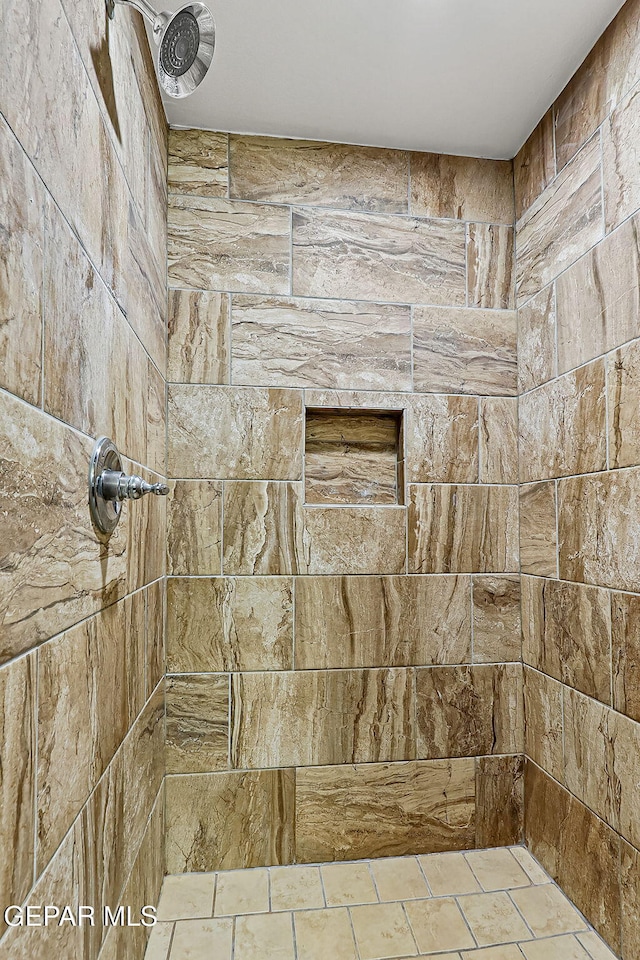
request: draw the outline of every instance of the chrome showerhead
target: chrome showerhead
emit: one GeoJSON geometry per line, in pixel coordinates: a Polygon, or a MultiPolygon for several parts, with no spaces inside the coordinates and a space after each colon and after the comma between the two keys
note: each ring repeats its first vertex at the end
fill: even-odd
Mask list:
{"type": "Polygon", "coordinates": [[[154,39],[157,46],[157,75],[162,89],[172,98],[183,98],[189,96],[202,82],[212,63],[215,46],[215,25],[211,13],[203,3],[197,2],[187,3],[174,13],[167,12],[156,13],[146,0],[106,0],[109,16],[113,19],[116,2],[132,6],[140,12],[151,22],[154,39]]]}

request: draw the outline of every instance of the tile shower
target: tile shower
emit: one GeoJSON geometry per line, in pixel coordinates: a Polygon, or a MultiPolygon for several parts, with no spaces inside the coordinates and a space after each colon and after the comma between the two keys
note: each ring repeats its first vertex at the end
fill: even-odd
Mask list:
{"type": "MultiPolygon", "coordinates": [[[[155,904],[164,874],[215,872],[333,862],[405,857],[524,843],[619,957],[640,959],[640,693],[640,573],[638,569],[640,257],[639,242],[640,2],[628,1],[512,163],[191,131],[167,131],[141,23],[129,12],[105,27],[103,15],[69,0],[4,1],[3,30],[26,19],[11,77],[0,67],[0,553],[0,901],[9,903],[155,904]],[[109,541],[95,537],[86,505],[86,474],[93,438],[113,436],[130,466],[151,481],[169,478],[171,498],[136,504],[109,541]],[[55,79],[64,69],[72,79],[62,92],[55,79]]],[[[143,958],[145,929],[1,928],[0,958],[143,958]]],[[[597,958],[595,939],[579,944],[597,958]]]]}

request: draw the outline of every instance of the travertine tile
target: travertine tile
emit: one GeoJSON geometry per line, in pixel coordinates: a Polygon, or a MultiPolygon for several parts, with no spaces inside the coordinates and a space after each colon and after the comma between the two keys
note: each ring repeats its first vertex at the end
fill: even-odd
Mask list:
{"type": "Polygon", "coordinates": [[[365,861],[360,863],[336,863],[323,865],[321,871],[327,906],[331,907],[359,904],[378,903],[378,897],[369,866],[365,861]]]}
{"type": "Polygon", "coordinates": [[[467,250],[467,286],[468,306],[509,310],[514,308],[514,228],[510,226],[472,223],[468,225],[467,250]]]}
{"type": "Polygon", "coordinates": [[[556,885],[549,883],[512,891],[511,897],[528,925],[536,937],[545,937],[585,930],[586,925],[583,919],[556,885]]]}
{"type": "Polygon", "coordinates": [[[471,653],[470,580],[466,577],[376,577],[370,576],[336,577],[300,577],[295,583],[296,599],[295,629],[296,641],[296,669],[313,669],[345,667],[404,666],[433,663],[460,663],[468,661],[471,653]]]}
{"type": "Polygon", "coordinates": [[[269,912],[269,875],[267,869],[253,869],[218,873],[217,879],[214,916],[222,916],[269,912]]]}
{"type": "Polygon", "coordinates": [[[238,917],[235,928],[234,949],[234,957],[238,960],[257,960],[266,956],[278,960],[294,960],[295,956],[292,921],[290,914],[264,914],[266,915],[244,916],[238,917]]]}
{"type": "Polygon", "coordinates": [[[482,398],[480,402],[480,474],[479,479],[481,483],[509,484],[518,482],[518,400],[514,398],[482,398]]]}
{"type": "Polygon", "coordinates": [[[206,576],[220,575],[221,571],[222,507],[222,484],[215,481],[172,481],[167,510],[167,553],[168,573],[175,575],[206,576]]]}
{"type": "Polygon", "coordinates": [[[192,194],[202,197],[227,197],[227,160],[228,138],[227,134],[193,129],[187,130],[169,130],[168,188],[172,194],[192,194]]]}
{"type": "Polygon", "coordinates": [[[302,483],[228,482],[224,486],[224,519],[223,572],[229,575],[284,575],[308,572],[308,548],[305,542],[304,517],[302,507],[302,483]]]}
{"type": "Polygon", "coordinates": [[[640,206],[640,179],[638,175],[636,155],[636,144],[640,129],[640,90],[635,86],[630,92],[618,105],[603,126],[603,176],[606,231],[610,232],[625,219],[637,211],[640,206]]]}
{"type": "Polygon", "coordinates": [[[191,383],[224,384],[229,382],[230,351],[230,308],[229,295],[204,291],[174,289],[168,291],[168,336],[167,379],[174,382],[191,383]]]}
{"type": "MultiPolygon", "coordinates": [[[[518,379],[519,391],[523,392],[537,387],[551,379],[556,373],[557,364],[556,353],[556,284],[551,284],[518,309],[518,379]]],[[[584,261],[580,262],[559,278],[557,285],[584,261]]],[[[574,341],[581,338],[572,337],[574,341]]]]}
{"type": "Polygon", "coordinates": [[[237,674],[232,677],[232,765],[241,768],[303,766],[313,764],[354,763],[413,759],[415,755],[413,720],[413,671],[405,669],[362,671],[313,671],[286,673],[257,673],[237,674]]]}
{"type": "Polygon", "coordinates": [[[168,273],[170,284],[206,290],[224,290],[270,294],[288,294],[290,285],[290,213],[287,207],[199,197],[171,195],[169,201],[168,240],[168,273]]]}
{"type": "Polygon", "coordinates": [[[321,387],[340,389],[390,390],[407,391],[411,390],[411,324],[410,307],[401,305],[373,304],[344,300],[314,300],[295,298],[282,299],[254,296],[234,296],[232,308],[232,374],[234,383],[260,386],[321,387]]]}
{"type": "MultiPolygon", "coordinates": [[[[601,938],[594,932],[577,934],[577,939],[585,949],[592,960],[615,960],[614,955],[601,938]]],[[[628,913],[624,916],[629,917],[628,913]]]]}
{"type": "Polygon", "coordinates": [[[169,673],[192,673],[234,670],[287,670],[293,667],[293,585],[290,578],[271,577],[227,578],[172,578],[168,580],[167,667],[169,673]]]}
{"type": "MultiPolygon", "coordinates": [[[[640,781],[640,759],[638,748],[640,729],[638,723],[620,714],[610,712],[608,719],[608,731],[613,745],[614,767],[612,773],[610,766],[607,770],[610,775],[610,784],[609,789],[619,801],[619,823],[617,829],[637,850],[640,845],[640,827],[637,816],[638,802],[638,785],[640,781]]],[[[610,825],[615,826],[615,821],[609,820],[610,825]]]]}
{"type": "Polygon", "coordinates": [[[530,881],[527,875],[522,869],[509,850],[503,849],[487,850],[472,851],[464,855],[484,891],[488,892],[529,886],[530,881]]]}
{"type": "Polygon", "coordinates": [[[557,527],[556,504],[556,485],[553,481],[524,484],[519,487],[520,505],[520,551],[521,569],[523,573],[540,576],[557,577],[557,527]]]}
{"type": "Polygon", "coordinates": [[[607,356],[608,426],[608,462],[610,468],[633,466],[640,464],[640,428],[637,421],[636,411],[640,394],[640,341],[637,340],[607,356]]]}
{"type": "Polygon", "coordinates": [[[225,674],[184,675],[167,677],[166,700],[166,764],[168,773],[198,773],[224,769],[229,766],[229,677],[225,674]]]}
{"type": "Polygon", "coordinates": [[[580,368],[521,397],[519,403],[520,471],[522,482],[535,481],[606,469],[606,388],[604,360],[600,359],[580,368]]]}
{"type": "Polygon", "coordinates": [[[482,946],[531,939],[531,934],[506,892],[475,894],[460,898],[458,902],[478,944],[482,946]]]}
{"type": "Polygon", "coordinates": [[[508,845],[522,842],[524,830],[524,766],[522,754],[514,756],[491,756],[481,757],[476,760],[476,848],[508,845]]]}
{"type": "Polygon", "coordinates": [[[474,940],[455,900],[451,897],[417,902],[408,902],[405,907],[420,953],[429,953],[439,949],[462,949],[475,946],[474,940]]]}
{"type": "Polygon", "coordinates": [[[469,759],[409,763],[375,764],[298,769],[296,773],[296,859],[302,862],[312,862],[351,859],[361,857],[402,855],[471,848],[475,843],[475,788],[474,761],[469,759]]]}
{"type": "Polygon", "coordinates": [[[640,686],[638,682],[640,666],[640,597],[618,592],[611,593],[612,641],[613,706],[618,711],[628,716],[633,720],[640,721],[640,686]]]}
{"type": "Polygon", "coordinates": [[[518,223],[516,244],[518,252],[516,284],[518,306],[529,299],[574,262],[603,237],[601,186],[600,139],[597,135],[585,146],[529,208],[518,223]]]}
{"type": "Polygon", "coordinates": [[[518,569],[518,510],[517,487],[497,486],[429,485],[409,485],[408,535],[409,571],[415,573],[511,572],[518,569]]]}
{"type": "Polygon", "coordinates": [[[349,912],[345,907],[336,909],[308,911],[294,913],[297,953],[299,960],[324,960],[329,955],[338,960],[356,960],[357,955],[349,912]]]}
{"type": "Polygon", "coordinates": [[[215,879],[215,874],[184,874],[165,877],[159,902],[157,915],[159,921],[170,921],[200,918],[210,918],[213,914],[215,879]]]}
{"type": "Polygon", "coordinates": [[[231,135],[230,140],[230,195],[244,200],[277,202],[391,213],[407,213],[408,175],[408,154],[403,151],[299,140],[231,135]]]}
{"type": "Polygon", "coordinates": [[[505,662],[521,660],[522,650],[522,637],[520,587],[520,576],[474,576],[473,581],[473,663],[505,662]]]}
{"type": "Polygon", "coordinates": [[[516,220],[520,219],[525,212],[540,195],[555,176],[555,162],[553,116],[553,110],[549,109],[520,150],[513,162],[514,169],[516,220]]]}
{"type": "Polygon", "coordinates": [[[173,935],[173,923],[167,922],[158,922],[151,930],[147,947],[145,954],[145,960],[168,960],[170,946],[173,935]]]}
{"type": "Polygon", "coordinates": [[[2,117],[0,117],[0,206],[2,210],[0,258],[0,386],[36,405],[41,399],[42,335],[42,294],[44,238],[44,191],[26,156],[2,117]]]}
{"type": "MultiPolygon", "coordinates": [[[[620,882],[621,904],[621,934],[623,946],[623,954],[634,960],[637,956],[640,931],[638,904],[640,897],[640,859],[637,849],[621,839],[620,844],[620,882]]],[[[613,960],[613,955],[602,942],[587,941],[588,934],[582,934],[579,939],[586,946],[594,960],[613,960]]],[[[591,938],[596,938],[596,934],[591,934],[591,938]]]]}
{"type": "Polygon", "coordinates": [[[301,392],[288,390],[202,385],[170,385],[168,395],[168,468],[171,476],[183,478],[297,480],[302,476],[302,444],[304,424],[301,392]]]}
{"type": "Polygon", "coordinates": [[[383,904],[356,906],[351,908],[350,912],[359,953],[361,960],[379,960],[383,958],[407,956],[416,954],[415,942],[401,903],[383,904]]]}
{"type": "Polygon", "coordinates": [[[414,389],[419,392],[434,393],[461,392],[471,394],[500,395],[515,395],[517,390],[517,369],[516,350],[517,328],[515,311],[482,310],[453,308],[415,307],[414,313],[414,389]]]}
{"type": "Polygon", "coordinates": [[[567,935],[555,937],[521,944],[520,946],[526,960],[590,960],[590,955],[581,945],[575,937],[567,935]]]}
{"type": "Polygon", "coordinates": [[[407,398],[403,424],[405,444],[405,478],[407,482],[428,482],[475,483],[478,479],[478,402],[475,397],[465,396],[425,394],[414,394],[407,398]]]}
{"type": "Polygon", "coordinates": [[[550,878],[527,849],[523,846],[516,846],[511,848],[511,852],[530,878],[531,882],[535,884],[542,883],[548,883],[550,878]]]}
{"type": "Polygon", "coordinates": [[[465,241],[463,225],[454,222],[329,212],[299,208],[293,211],[293,293],[298,296],[327,297],[378,301],[465,304],[465,241]]]}
{"type": "Polygon", "coordinates": [[[325,906],[325,900],[319,867],[289,866],[287,867],[275,867],[270,870],[270,902],[272,911],[304,910],[321,908],[325,906]]]}
{"type": "Polygon", "coordinates": [[[523,735],[522,672],[519,664],[494,666],[433,667],[416,670],[417,758],[422,759],[520,753],[523,747],[523,735]]]}
{"type": "Polygon", "coordinates": [[[419,860],[432,892],[435,897],[466,894],[480,892],[481,888],[462,853],[445,853],[419,857],[419,860]]]}
{"type": "Polygon", "coordinates": [[[512,164],[508,161],[497,161],[428,153],[415,153],[411,153],[411,213],[415,216],[510,224],[514,222],[513,180],[512,164]]]}
{"type": "Polygon", "coordinates": [[[401,506],[346,506],[341,508],[329,507],[308,507],[304,509],[305,547],[308,573],[341,575],[360,574],[395,574],[404,573],[406,568],[406,508],[401,506]]]}
{"type": "Polygon", "coordinates": [[[176,922],[171,950],[171,960],[209,960],[210,956],[215,956],[221,960],[232,960],[233,923],[231,919],[222,920],[183,920],[176,922]]]}
{"type": "Polygon", "coordinates": [[[385,901],[423,899],[431,896],[416,857],[405,857],[403,858],[389,858],[372,861],[371,868],[380,900],[385,901]]]}
{"type": "Polygon", "coordinates": [[[167,871],[172,872],[243,868],[292,862],[293,856],[294,778],[290,770],[218,773],[168,777],[166,782],[167,804],[167,871]]]}
{"type": "Polygon", "coordinates": [[[470,952],[464,952],[462,955],[462,960],[521,960],[522,956],[518,945],[514,944],[505,944],[496,946],[483,948],[470,952]]]}
{"type": "Polygon", "coordinates": [[[561,783],[564,779],[563,758],[563,726],[562,687],[560,683],[542,673],[525,667],[524,672],[525,744],[526,754],[548,773],[561,783]]]}

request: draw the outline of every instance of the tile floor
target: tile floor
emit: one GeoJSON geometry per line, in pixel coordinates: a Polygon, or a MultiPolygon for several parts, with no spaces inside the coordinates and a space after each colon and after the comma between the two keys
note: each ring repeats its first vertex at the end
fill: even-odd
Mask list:
{"type": "Polygon", "coordinates": [[[166,877],[158,908],[159,923],[153,930],[145,960],[383,960],[426,956],[434,960],[614,960],[613,954],[524,847],[507,848],[308,866],[289,866],[166,877]]]}

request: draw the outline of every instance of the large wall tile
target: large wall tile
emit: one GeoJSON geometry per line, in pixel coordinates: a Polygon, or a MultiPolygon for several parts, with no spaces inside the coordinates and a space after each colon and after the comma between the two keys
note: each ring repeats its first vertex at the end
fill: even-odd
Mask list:
{"type": "Polygon", "coordinates": [[[508,161],[497,161],[436,154],[413,152],[411,156],[411,213],[415,216],[510,224],[514,223],[513,180],[512,164],[508,161]]]}
{"type": "Polygon", "coordinates": [[[522,484],[519,489],[520,499],[520,549],[521,571],[527,574],[550,577],[557,577],[557,526],[556,503],[556,481],[522,484]]]}
{"type": "Polygon", "coordinates": [[[223,290],[285,294],[290,293],[290,211],[284,207],[199,197],[171,195],[169,199],[168,243],[169,283],[205,290],[223,290]]]}
{"type": "Polygon", "coordinates": [[[570,792],[612,827],[618,829],[620,809],[620,788],[615,775],[615,756],[618,750],[615,715],[609,708],[567,687],[563,687],[564,773],[564,781],[570,792]]]}
{"type": "Polygon", "coordinates": [[[513,754],[522,752],[524,740],[522,690],[522,667],[518,664],[430,668],[416,670],[417,748],[417,759],[429,759],[496,754],[513,754]]]}
{"type": "Polygon", "coordinates": [[[233,670],[287,670],[293,667],[293,584],[290,578],[282,577],[216,578],[169,578],[167,586],[168,607],[167,630],[167,668],[170,673],[194,673],[233,670]]]}
{"type": "Polygon", "coordinates": [[[406,508],[399,506],[356,506],[352,507],[308,507],[304,509],[304,534],[308,573],[344,575],[355,574],[397,574],[406,572],[406,508]]]}
{"type": "Polygon", "coordinates": [[[464,309],[415,307],[414,312],[414,389],[427,393],[457,393],[504,395],[515,395],[517,390],[517,367],[516,348],[517,332],[516,313],[509,311],[486,311],[464,309]]]}
{"type": "Polygon", "coordinates": [[[612,641],[613,705],[616,710],[640,722],[640,597],[624,593],[611,592],[612,641]]]}
{"type": "Polygon", "coordinates": [[[167,677],[166,698],[166,772],[183,774],[209,772],[229,767],[229,676],[224,674],[185,675],[167,677]]]}
{"type": "Polygon", "coordinates": [[[501,757],[490,756],[477,758],[476,763],[476,848],[482,848],[518,844],[522,843],[524,827],[524,761],[522,756],[501,757]]]}
{"type": "Polygon", "coordinates": [[[499,486],[431,485],[432,484],[409,485],[408,541],[409,573],[419,573],[512,572],[518,570],[518,504],[517,487],[499,486]]]}
{"type": "Polygon", "coordinates": [[[467,249],[467,265],[468,273],[467,286],[468,306],[491,309],[514,309],[514,228],[510,226],[472,223],[468,226],[467,249]]]}
{"type": "Polygon", "coordinates": [[[623,957],[627,960],[638,960],[640,953],[640,855],[636,849],[621,839],[621,904],[623,957]]]}
{"type": "Polygon", "coordinates": [[[232,374],[234,383],[263,386],[322,387],[341,389],[391,390],[406,391],[411,390],[411,314],[409,306],[377,304],[349,301],[268,298],[235,295],[232,308],[232,374]]]}
{"type": "Polygon", "coordinates": [[[222,509],[222,483],[208,480],[172,481],[168,504],[167,527],[167,548],[168,572],[173,575],[212,576],[221,574],[222,509]]]}
{"type": "Polygon", "coordinates": [[[369,762],[413,759],[415,754],[413,675],[412,669],[379,669],[359,671],[311,671],[287,673],[250,673],[234,675],[232,681],[232,765],[241,768],[276,767],[369,762]]]}
{"type": "Polygon", "coordinates": [[[298,577],[295,584],[295,605],[296,669],[323,669],[469,662],[471,653],[470,577],[376,577],[372,576],[334,577],[298,577]]]}
{"type": "Polygon", "coordinates": [[[287,390],[174,384],[169,387],[168,457],[170,474],[174,477],[225,479],[300,479],[302,471],[303,408],[301,392],[287,390]]]}
{"type": "Polygon", "coordinates": [[[518,306],[524,303],[592,247],[603,237],[601,185],[600,137],[596,136],[580,152],[531,206],[518,223],[516,240],[518,253],[516,284],[518,306]]]}
{"type": "Polygon", "coordinates": [[[519,574],[510,576],[474,576],[473,581],[473,663],[482,663],[520,661],[522,657],[521,595],[519,574]]]}
{"type": "Polygon", "coordinates": [[[603,127],[603,169],[605,220],[607,232],[612,230],[628,217],[640,208],[640,177],[637,160],[637,143],[640,132],[640,89],[636,86],[619,104],[603,127]]]}
{"type": "MultiPolygon", "coordinates": [[[[517,347],[519,392],[523,393],[546,382],[556,375],[556,306],[555,285],[551,284],[518,309],[518,343],[517,347]]],[[[559,279],[558,283],[571,272],[571,269],[559,279]]]]}
{"type": "Polygon", "coordinates": [[[229,382],[230,350],[230,299],[228,294],[201,291],[171,289],[168,295],[168,341],[167,380],[175,382],[221,384],[229,382]]]}
{"type": "Polygon", "coordinates": [[[524,670],[524,701],[525,753],[540,767],[560,783],[564,782],[563,737],[563,687],[559,682],[525,665],[524,670]]]}
{"type": "Polygon", "coordinates": [[[302,483],[291,483],[238,481],[224,483],[223,572],[227,575],[287,575],[307,572],[308,568],[306,545],[304,539],[304,519],[302,505],[302,483]]]}
{"type": "Polygon", "coordinates": [[[297,208],[293,214],[293,293],[300,296],[326,297],[407,303],[414,302],[463,305],[465,301],[465,246],[464,227],[456,222],[327,212],[297,208]]]}
{"type": "Polygon", "coordinates": [[[228,134],[191,129],[189,130],[169,130],[168,186],[171,193],[196,195],[202,197],[228,197],[228,134]]]}
{"type": "Polygon", "coordinates": [[[607,363],[608,417],[608,447],[610,468],[633,466],[640,464],[640,426],[637,415],[638,403],[640,399],[640,341],[636,340],[605,358],[607,363]]]}
{"type": "Polygon", "coordinates": [[[408,154],[403,151],[320,142],[231,135],[230,140],[230,196],[246,200],[290,203],[387,213],[407,213],[409,162],[408,154]]]}
{"type": "Polygon", "coordinates": [[[343,860],[467,849],[475,847],[475,786],[474,759],[453,760],[311,768],[296,770],[296,859],[300,862],[343,860]]]}
{"type": "Polygon", "coordinates": [[[515,190],[515,220],[519,220],[525,212],[540,195],[555,176],[554,125],[553,111],[551,108],[543,117],[513,161],[515,190]]]}
{"type": "Polygon", "coordinates": [[[166,872],[173,873],[245,868],[292,863],[294,859],[294,822],[295,782],[293,770],[274,770],[270,771],[235,772],[182,776],[169,776],[166,781],[167,851],[166,872]]]}
{"type": "Polygon", "coordinates": [[[430,394],[420,395],[412,394],[406,401],[403,429],[405,444],[405,478],[407,483],[424,482],[475,483],[478,479],[478,400],[474,397],[430,394]]]}
{"type": "Polygon", "coordinates": [[[640,753],[638,746],[640,739],[640,725],[627,717],[610,711],[609,726],[613,736],[614,769],[607,768],[607,774],[610,779],[610,790],[619,804],[619,817],[618,826],[620,834],[638,849],[640,848],[640,825],[637,814],[640,797],[640,753]]]}
{"type": "Polygon", "coordinates": [[[498,484],[518,483],[518,400],[514,398],[491,398],[480,399],[480,448],[479,452],[480,468],[479,483],[498,484]]]}

